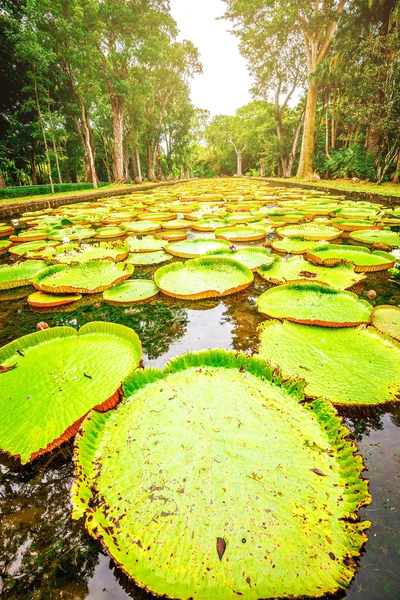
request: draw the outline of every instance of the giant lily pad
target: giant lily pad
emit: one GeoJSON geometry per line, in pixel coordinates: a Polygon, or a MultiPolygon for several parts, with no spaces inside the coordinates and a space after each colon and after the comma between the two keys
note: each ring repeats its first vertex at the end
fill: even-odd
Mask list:
{"type": "Polygon", "coordinates": [[[286,237],[284,238],[279,238],[271,242],[271,247],[278,252],[294,254],[305,254],[307,250],[319,245],[326,245],[326,241],[304,240],[301,238],[296,238],[286,237]]]}
{"type": "Polygon", "coordinates": [[[8,241],[2,241],[4,240],[0,241],[0,255],[2,255],[6,253],[12,245],[12,242],[7,240],[8,241]]]}
{"type": "Polygon", "coordinates": [[[91,261],[80,264],[70,266],[66,265],[58,265],[49,267],[32,279],[32,283],[37,290],[46,292],[63,294],[68,293],[84,293],[91,294],[103,291],[114,285],[131,277],[135,266],[125,263],[114,263],[110,261],[91,261]]]}
{"type": "Polygon", "coordinates": [[[238,292],[248,287],[253,282],[253,273],[248,267],[230,258],[224,257],[208,256],[197,259],[190,260],[185,263],[178,262],[159,268],[154,275],[154,280],[161,291],[170,296],[178,298],[193,300],[223,296],[238,292]]]}
{"type": "Polygon", "coordinates": [[[108,260],[116,262],[120,262],[126,259],[129,253],[129,245],[125,242],[101,242],[93,245],[85,244],[79,244],[73,243],[56,247],[49,250],[47,254],[43,255],[48,261],[57,264],[80,264],[88,261],[101,260],[108,260]]]}
{"type": "Polygon", "coordinates": [[[12,265],[0,265],[0,290],[2,290],[25,286],[31,283],[33,277],[42,270],[47,267],[47,262],[40,260],[28,260],[12,265]]]}
{"type": "Polygon", "coordinates": [[[160,237],[152,236],[146,236],[141,239],[135,237],[131,237],[126,240],[129,245],[131,253],[154,252],[163,249],[167,245],[167,241],[160,237]]]}
{"type": "Polygon", "coordinates": [[[225,219],[209,218],[208,219],[204,218],[199,220],[191,225],[191,228],[197,231],[214,231],[219,228],[221,228],[227,225],[227,221],[225,219]]]}
{"type": "Polygon", "coordinates": [[[83,326],[78,332],[70,327],[55,327],[25,336],[7,345],[0,350],[0,363],[3,368],[0,377],[0,449],[20,458],[23,464],[37,456],[54,448],[74,435],[89,410],[96,406],[105,409],[116,404],[122,380],[137,367],[141,357],[141,345],[138,337],[132,329],[112,323],[93,322],[83,326]],[[6,367],[14,367],[6,371],[6,367]]]}
{"type": "Polygon", "coordinates": [[[400,307],[389,305],[382,305],[374,308],[372,315],[372,323],[377,329],[400,342],[400,307]]]}
{"type": "Polygon", "coordinates": [[[125,281],[103,292],[103,296],[104,300],[111,304],[119,305],[122,304],[134,304],[138,302],[142,302],[151,298],[158,294],[159,290],[156,284],[152,280],[138,279],[125,281]]]}
{"type": "Polygon", "coordinates": [[[263,265],[257,269],[258,274],[271,283],[276,284],[283,284],[289,282],[298,282],[308,280],[321,283],[325,283],[332,287],[340,289],[345,289],[349,288],[363,280],[366,276],[355,272],[352,266],[347,264],[340,264],[334,267],[326,267],[314,265],[303,258],[295,256],[286,260],[278,256],[272,265],[263,265]]]}
{"type": "Polygon", "coordinates": [[[136,252],[130,255],[128,259],[128,262],[134,265],[140,266],[144,266],[160,264],[171,260],[172,256],[161,250],[156,252],[136,252]]]}
{"type": "Polygon", "coordinates": [[[139,233],[146,233],[156,231],[161,228],[161,224],[156,222],[150,221],[138,221],[134,222],[125,222],[121,225],[129,232],[139,233]]]}
{"type": "Polygon", "coordinates": [[[247,225],[249,226],[242,225],[240,226],[239,225],[232,227],[228,227],[216,229],[215,233],[216,239],[225,239],[231,241],[253,241],[265,239],[267,233],[271,233],[273,230],[268,230],[262,227],[258,227],[254,225],[247,225]]]}
{"type": "Polygon", "coordinates": [[[43,241],[37,241],[27,242],[13,246],[10,250],[10,254],[23,257],[27,254],[34,253],[38,251],[44,250],[44,249],[56,246],[60,243],[57,241],[52,241],[52,242],[41,240],[43,241]]]}
{"type": "Polygon", "coordinates": [[[200,238],[192,240],[187,240],[180,242],[169,244],[165,246],[165,250],[172,255],[185,258],[195,258],[205,254],[210,251],[229,248],[231,244],[226,240],[219,240],[204,238],[200,238]]]}
{"type": "Polygon", "coordinates": [[[350,234],[350,238],[356,241],[366,244],[370,244],[377,248],[381,248],[385,250],[400,247],[400,234],[390,230],[385,229],[383,230],[363,230],[355,232],[350,234]]]}
{"type": "MultiPolygon", "coordinates": [[[[68,241],[77,240],[89,239],[96,235],[96,230],[92,229],[84,228],[77,226],[76,227],[61,229],[56,229],[52,231],[48,234],[48,239],[61,241],[66,240],[68,241]]],[[[35,238],[38,239],[43,239],[41,238],[35,238]]]]}
{"type": "Polygon", "coordinates": [[[360,230],[369,230],[380,229],[383,227],[374,223],[366,220],[356,219],[348,219],[334,218],[336,219],[331,219],[331,223],[336,227],[341,230],[350,232],[360,230]]]}
{"type": "Polygon", "coordinates": [[[227,256],[232,258],[247,266],[253,271],[262,265],[271,265],[277,257],[272,255],[271,255],[268,249],[259,247],[245,247],[234,250],[226,249],[209,252],[207,255],[222,256],[227,256]]]}
{"type": "Polygon", "coordinates": [[[285,319],[299,323],[332,327],[349,327],[369,323],[371,317],[372,305],[364,300],[360,300],[357,295],[350,292],[341,291],[314,283],[308,283],[281,285],[270,289],[263,293],[257,300],[257,307],[260,312],[268,316],[280,319],[285,319]]]}
{"type": "Polygon", "coordinates": [[[396,259],[395,255],[382,251],[370,251],[366,248],[356,246],[344,245],[335,245],[334,244],[314,248],[306,252],[306,258],[317,265],[323,265],[328,267],[344,263],[353,263],[355,272],[372,272],[386,270],[394,266],[396,259]]]}
{"type": "Polygon", "coordinates": [[[400,400],[400,383],[398,375],[400,368],[400,344],[379,332],[372,327],[366,327],[335,329],[305,325],[288,322],[267,321],[260,326],[260,344],[259,353],[275,364],[279,364],[285,377],[295,373],[304,378],[309,383],[305,389],[306,394],[312,397],[326,396],[336,405],[374,405],[400,400]]]}
{"type": "Polygon", "coordinates": [[[342,233],[340,229],[321,224],[307,223],[309,224],[302,224],[278,228],[277,231],[278,235],[282,237],[294,237],[298,238],[300,237],[305,240],[332,240],[339,237],[342,233]]]}
{"type": "Polygon", "coordinates": [[[365,530],[370,522],[357,522],[357,509],[371,501],[366,481],[361,478],[363,464],[330,402],[320,399],[305,405],[301,382],[294,379],[285,381],[259,357],[248,358],[243,354],[215,350],[183,356],[172,360],[163,371],[151,369],[135,372],[124,384],[125,398],[116,410],[103,414],[92,411],[77,436],[75,453],[76,477],[72,490],[73,518],[85,517],[86,528],[93,537],[100,539],[118,565],[141,587],[161,597],[201,600],[232,600],[242,596],[247,599],[320,596],[347,587],[355,574],[355,561],[366,538],[365,530]]]}
{"type": "Polygon", "coordinates": [[[49,294],[41,291],[37,291],[29,295],[27,299],[28,303],[31,307],[38,308],[50,308],[57,307],[76,302],[83,297],[79,294],[68,294],[64,295],[60,294],[49,294]]]}

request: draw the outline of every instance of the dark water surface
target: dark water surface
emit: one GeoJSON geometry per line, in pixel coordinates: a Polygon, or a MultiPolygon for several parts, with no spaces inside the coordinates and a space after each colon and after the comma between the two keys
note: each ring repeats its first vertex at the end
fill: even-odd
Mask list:
{"type": "MultiPolygon", "coordinates": [[[[141,600],[152,598],[133,587],[113,565],[97,543],[86,533],[82,522],[73,522],[70,517],[69,489],[73,477],[72,442],[23,467],[0,453],[0,598],[119,600],[130,598],[141,600]]],[[[163,367],[168,359],[187,351],[217,347],[238,350],[255,350],[257,346],[257,326],[265,319],[255,309],[255,300],[268,286],[257,274],[255,283],[250,289],[225,299],[191,302],[176,300],[159,294],[149,303],[127,308],[110,306],[103,302],[102,295],[86,297],[78,305],[59,312],[33,312],[25,301],[32,288],[14,290],[13,294],[0,292],[0,345],[36,330],[37,321],[46,321],[50,326],[69,325],[77,328],[90,321],[101,320],[125,324],[137,332],[143,344],[143,366],[163,367]]],[[[384,412],[374,410],[353,415],[342,415],[365,460],[373,503],[360,511],[361,518],[371,520],[372,524],[357,574],[349,590],[339,597],[351,600],[400,600],[400,411],[400,407],[384,412]]],[[[364,299],[369,288],[378,291],[373,304],[400,304],[400,287],[388,281],[387,273],[369,275],[360,296],[364,299]]],[[[150,277],[156,268],[136,267],[134,277],[150,277]]]]}

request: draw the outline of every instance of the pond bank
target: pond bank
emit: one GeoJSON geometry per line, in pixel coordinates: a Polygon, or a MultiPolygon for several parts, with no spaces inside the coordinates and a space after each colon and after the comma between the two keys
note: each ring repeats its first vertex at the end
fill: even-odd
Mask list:
{"type": "Polygon", "coordinates": [[[0,219],[4,219],[17,217],[26,212],[31,211],[42,210],[46,208],[53,208],[78,202],[89,202],[101,198],[114,197],[128,195],[134,192],[151,190],[160,187],[167,187],[179,184],[186,180],[168,181],[130,185],[121,188],[101,191],[101,190],[64,195],[58,195],[54,197],[38,198],[34,198],[24,201],[5,201],[0,204],[0,219]]]}
{"type": "Polygon", "coordinates": [[[346,190],[328,186],[311,183],[307,183],[295,182],[291,179],[285,181],[279,178],[279,179],[259,177],[254,177],[253,179],[266,182],[275,186],[280,186],[290,188],[297,188],[311,190],[315,190],[334,195],[345,197],[346,199],[357,200],[361,200],[373,202],[380,202],[384,201],[391,206],[396,206],[400,204],[400,196],[390,195],[391,194],[365,192],[356,190],[346,190]]]}

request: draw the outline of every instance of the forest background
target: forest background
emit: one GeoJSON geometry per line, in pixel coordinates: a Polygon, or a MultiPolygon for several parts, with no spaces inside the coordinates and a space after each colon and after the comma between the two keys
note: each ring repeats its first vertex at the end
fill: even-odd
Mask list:
{"type": "Polygon", "coordinates": [[[192,104],[190,97],[190,79],[202,70],[198,49],[188,40],[178,41],[178,30],[167,0],[0,0],[0,189],[3,198],[19,194],[21,185],[27,195],[31,186],[39,186],[42,191],[75,189],[79,187],[96,187],[105,183],[232,175],[298,177],[303,180],[349,178],[371,181],[400,183],[400,4],[398,0],[225,0],[225,18],[237,39],[253,80],[252,101],[238,109],[235,115],[214,115],[192,104]]]}

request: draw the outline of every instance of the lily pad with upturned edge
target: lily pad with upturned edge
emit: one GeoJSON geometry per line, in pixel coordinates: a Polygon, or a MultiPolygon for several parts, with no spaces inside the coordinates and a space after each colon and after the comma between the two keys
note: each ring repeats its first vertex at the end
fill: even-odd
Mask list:
{"type": "Polygon", "coordinates": [[[75,453],[76,478],[72,488],[73,518],[84,517],[86,528],[93,537],[100,539],[117,564],[141,587],[158,596],[193,600],[232,600],[242,596],[248,599],[317,596],[348,587],[355,573],[357,558],[366,539],[365,530],[371,523],[357,521],[357,509],[371,501],[366,481],[362,479],[363,462],[330,403],[323,399],[303,404],[302,383],[295,379],[285,381],[262,359],[219,350],[179,356],[166,365],[164,371],[149,369],[134,373],[124,384],[124,399],[117,409],[104,415],[92,411],[77,437],[75,453]]]}

